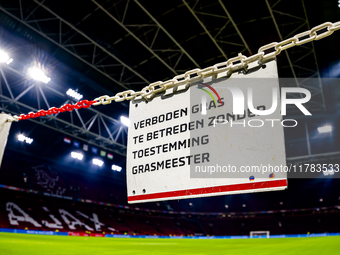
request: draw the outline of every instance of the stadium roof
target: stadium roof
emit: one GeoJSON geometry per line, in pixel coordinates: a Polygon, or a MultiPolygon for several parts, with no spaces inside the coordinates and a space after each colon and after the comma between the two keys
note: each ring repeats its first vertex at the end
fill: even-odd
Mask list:
{"type": "MultiPolygon", "coordinates": [[[[340,9],[336,0],[321,1],[317,5],[311,1],[276,0],[248,1],[203,0],[199,1],[148,1],[144,0],[112,1],[103,0],[77,1],[28,0],[3,0],[0,4],[1,48],[9,53],[14,60],[11,64],[1,69],[1,109],[12,114],[27,113],[32,110],[62,105],[72,100],[65,94],[68,88],[73,88],[90,100],[102,95],[113,95],[126,89],[139,90],[151,83],[159,80],[164,81],[194,68],[204,68],[236,56],[241,53],[247,56],[256,53],[259,48],[266,44],[283,40],[327,21],[334,22],[338,21],[340,9]],[[32,62],[41,63],[51,76],[51,82],[46,86],[42,86],[28,79],[26,72],[32,62]]],[[[122,102],[69,113],[58,114],[57,116],[20,122],[12,125],[12,133],[27,132],[39,144],[24,152],[28,155],[38,155],[49,158],[63,152],[62,141],[65,136],[86,143],[115,154],[116,158],[123,164],[125,157],[127,128],[119,122],[120,115],[128,115],[128,102],[122,102]]],[[[319,41],[290,49],[285,53],[281,53],[277,58],[280,77],[309,77],[338,78],[340,74],[339,69],[339,50],[340,33],[336,32],[331,36],[319,41]]],[[[311,133],[320,125],[331,118],[335,126],[339,124],[339,106],[340,86],[333,86],[329,84],[318,84],[314,87],[311,108],[314,116],[292,132],[286,132],[286,144],[289,148],[288,158],[302,157],[308,154],[306,139],[306,128],[311,133]]],[[[332,142],[339,133],[336,128],[331,140],[312,139],[312,153],[322,154],[328,156],[330,152],[339,150],[339,144],[332,142]]],[[[9,149],[22,152],[23,148],[9,141],[9,149]]]]}

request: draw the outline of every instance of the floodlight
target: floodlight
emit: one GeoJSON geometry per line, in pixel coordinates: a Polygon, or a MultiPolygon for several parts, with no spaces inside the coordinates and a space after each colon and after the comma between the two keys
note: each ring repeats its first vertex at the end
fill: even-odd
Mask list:
{"type": "Polygon", "coordinates": [[[333,126],[327,125],[320,127],[317,129],[319,133],[328,133],[332,132],[333,128],[331,127],[333,126]]]}
{"type": "Polygon", "coordinates": [[[100,167],[105,163],[101,160],[96,158],[95,157],[92,161],[93,164],[98,166],[100,167]]]}
{"type": "Polygon", "coordinates": [[[25,140],[25,136],[21,134],[18,135],[18,140],[22,142],[25,140]]]}
{"type": "Polygon", "coordinates": [[[81,94],[77,92],[72,89],[68,89],[66,93],[68,95],[73,98],[77,100],[81,100],[79,99],[83,98],[83,94],[82,96],[81,94]]]}
{"type": "Polygon", "coordinates": [[[13,59],[9,57],[9,55],[5,52],[1,50],[0,51],[0,62],[3,63],[10,64],[13,60],[13,59]]]}
{"type": "Polygon", "coordinates": [[[29,144],[31,144],[33,141],[33,139],[31,138],[26,137],[25,142],[29,144]]]}
{"type": "Polygon", "coordinates": [[[17,137],[20,142],[26,142],[27,144],[31,144],[33,141],[33,139],[25,136],[23,134],[19,134],[17,137]]]}
{"type": "Polygon", "coordinates": [[[333,169],[329,169],[325,171],[323,171],[324,176],[330,175],[334,175],[334,170],[333,169]]]}
{"type": "Polygon", "coordinates": [[[122,169],[122,167],[116,165],[112,165],[111,169],[114,171],[116,171],[120,172],[122,169]]]}
{"type": "Polygon", "coordinates": [[[129,118],[125,117],[126,116],[121,116],[120,119],[123,124],[128,127],[129,127],[130,123],[130,122],[129,118]]]}
{"type": "Polygon", "coordinates": [[[78,160],[82,160],[83,158],[83,154],[81,153],[75,152],[71,152],[71,157],[77,159],[78,160]]]}
{"type": "Polygon", "coordinates": [[[32,67],[28,69],[28,73],[31,77],[32,78],[35,80],[40,81],[46,84],[51,80],[51,78],[45,75],[45,73],[40,69],[36,67],[32,67]]]}
{"type": "Polygon", "coordinates": [[[13,59],[11,58],[9,58],[5,63],[8,65],[13,62],[13,59]]]}

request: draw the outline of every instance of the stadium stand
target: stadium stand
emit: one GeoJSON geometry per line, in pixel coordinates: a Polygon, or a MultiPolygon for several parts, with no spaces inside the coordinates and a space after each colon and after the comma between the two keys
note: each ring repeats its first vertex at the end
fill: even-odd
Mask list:
{"type": "Polygon", "coordinates": [[[14,228],[19,229],[71,231],[82,233],[110,233],[136,235],[174,235],[178,236],[203,235],[248,235],[250,231],[266,229],[272,234],[289,234],[312,233],[340,232],[340,212],[339,207],[327,208],[315,208],[311,210],[283,210],[271,213],[254,212],[234,214],[210,214],[202,215],[175,213],[171,214],[149,211],[141,211],[122,208],[113,208],[103,205],[83,203],[52,197],[45,197],[35,194],[29,194],[18,191],[0,189],[0,228],[14,228]],[[48,227],[46,222],[50,224],[58,221],[63,228],[48,227]],[[36,226],[29,221],[30,217],[36,222],[36,226]],[[96,229],[95,222],[101,226],[96,229]],[[24,215],[25,219],[19,219],[24,215]]]}
{"type": "Polygon", "coordinates": [[[290,234],[340,232],[340,214],[338,185],[340,181],[336,179],[290,180],[288,190],[283,191],[204,198],[145,203],[134,205],[127,205],[125,180],[108,178],[108,173],[100,172],[95,174],[41,160],[37,161],[17,159],[14,154],[8,153],[2,164],[0,175],[0,228],[6,228],[63,231],[76,233],[108,233],[134,235],[159,235],[194,236],[208,235],[212,236],[233,235],[249,235],[249,231],[264,230],[269,230],[271,235],[280,234],[290,234]],[[26,219],[22,222],[23,211],[36,222],[36,226],[26,219]]]}

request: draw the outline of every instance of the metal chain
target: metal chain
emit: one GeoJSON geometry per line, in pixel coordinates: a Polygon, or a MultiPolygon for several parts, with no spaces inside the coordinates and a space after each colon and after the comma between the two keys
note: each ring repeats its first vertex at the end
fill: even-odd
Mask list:
{"type": "MultiPolygon", "coordinates": [[[[93,101],[89,101],[93,106],[111,104],[112,101],[119,102],[126,100],[150,100],[157,94],[173,88],[175,92],[179,86],[183,86],[187,88],[193,83],[207,77],[217,77],[218,74],[223,73],[228,76],[237,71],[242,70],[247,70],[249,65],[257,61],[257,65],[261,65],[272,60],[284,50],[288,49],[297,45],[301,45],[315,40],[319,40],[330,35],[335,31],[340,29],[340,21],[334,23],[330,22],[326,22],[311,29],[280,42],[274,42],[261,47],[259,49],[257,54],[247,57],[239,53],[237,57],[231,58],[224,62],[218,63],[212,66],[202,69],[193,69],[164,82],[160,81],[155,82],[145,87],[140,91],[127,90],[127,91],[117,93],[115,96],[104,95],[94,99],[93,101]]],[[[31,113],[25,115],[13,116],[13,120],[16,121],[23,119],[33,118],[46,115],[39,115],[40,110],[37,114],[31,113]]],[[[54,114],[53,107],[48,110],[48,114],[54,114]]]]}
{"type": "Polygon", "coordinates": [[[310,30],[296,35],[290,38],[280,42],[274,42],[261,47],[259,49],[257,54],[247,57],[239,53],[237,57],[231,58],[224,62],[218,63],[212,66],[202,69],[197,69],[191,70],[181,75],[176,76],[172,79],[168,80],[164,82],[160,81],[155,82],[137,92],[130,90],[118,93],[114,96],[103,95],[93,100],[98,102],[93,104],[94,106],[110,104],[112,101],[119,102],[126,100],[133,100],[131,99],[139,100],[143,99],[148,100],[152,99],[157,94],[172,88],[176,88],[182,85],[188,87],[190,84],[207,77],[216,76],[220,73],[224,73],[228,76],[234,72],[242,69],[247,70],[248,65],[257,61],[259,65],[261,65],[272,60],[284,50],[288,49],[297,45],[301,45],[315,40],[319,40],[330,35],[335,31],[340,29],[340,21],[336,22],[337,23],[326,22],[313,28],[310,30]],[[272,48],[275,51],[268,53],[272,48]]]}
{"type": "Polygon", "coordinates": [[[92,106],[96,101],[94,101],[82,100],[73,105],[71,104],[66,104],[61,107],[57,108],[58,107],[52,107],[48,110],[40,110],[36,113],[32,112],[29,113],[25,115],[26,114],[22,114],[19,116],[12,116],[13,119],[9,119],[8,121],[10,122],[14,121],[25,120],[49,115],[61,113],[67,111],[72,111],[75,109],[88,108],[92,106]]]}

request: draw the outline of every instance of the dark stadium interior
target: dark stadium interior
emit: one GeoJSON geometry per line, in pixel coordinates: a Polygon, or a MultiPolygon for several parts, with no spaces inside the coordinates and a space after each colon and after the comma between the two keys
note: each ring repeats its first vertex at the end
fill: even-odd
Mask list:
{"type": "MultiPolygon", "coordinates": [[[[76,89],[83,94],[85,99],[92,100],[102,95],[112,95],[128,89],[138,91],[153,82],[166,80],[195,68],[204,68],[236,56],[240,52],[247,56],[255,54],[261,46],[284,39],[307,30],[326,21],[337,22],[340,16],[336,1],[326,0],[316,4],[312,1],[297,0],[268,1],[279,26],[277,30],[266,1],[228,1],[224,0],[162,1],[133,0],[127,1],[88,0],[75,2],[46,0],[0,0],[0,48],[7,51],[14,60],[9,66],[0,66],[0,111],[18,115],[36,109],[62,105],[73,101],[64,94],[68,88],[76,89]],[[35,86],[32,80],[27,79],[25,71],[32,61],[40,62],[50,71],[51,81],[47,86],[35,86]],[[221,6],[222,1],[242,35],[243,41],[221,6]],[[195,14],[214,39],[210,38],[190,10],[194,10],[195,14]],[[222,50],[215,46],[216,41],[222,50]]],[[[59,209],[65,210],[81,219],[84,224],[93,225],[92,221],[78,215],[77,210],[89,216],[96,213],[103,226],[94,232],[160,235],[246,235],[255,230],[268,230],[272,234],[287,234],[340,232],[340,173],[336,172],[330,177],[317,172],[311,179],[295,178],[288,174],[288,190],[278,191],[156,202],[128,205],[126,187],[126,164],[127,128],[121,124],[119,117],[129,115],[129,103],[125,101],[80,110],[76,113],[61,113],[56,116],[33,119],[12,123],[0,171],[0,228],[21,228],[48,230],[41,222],[45,220],[52,221],[47,214],[52,214],[61,221],[59,209]],[[10,224],[8,203],[14,203],[31,216],[42,227],[36,227],[30,223],[10,224]],[[113,159],[102,157],[105,166],[99,169],[91,164],[90,159],[94,156],[91,147],[113,154],[113,159]],[[23,133],[35,139],[32,144],[19,143],[16,138],[19,133],[23,133]],[[78,162],[69,156],[74,149],[84,152],[85,160],[78,162]],[[113,163],[123,168],[120,172],[110,170],[113,163]],[[89,145],[89,151],[83,151],[83,145],[89,145]],[[41,207],[48,207],[49,213],[41,207]]],[[[289,77],[322,79],[322,87],[314,86],[309,108],[313,115],[307,119],[297,108],[289,108],[287,118],[295,118],[300,122],[294,130],[285,129],[285,139],[287,163],[299,165],[314,163],[340,164],[340,84],[338,79],[340,75],[340,32],[335,31],[332,35],[321,40],[286,50],[290,54],[281,53],[277,58],[279,77],[289,77]],[[326,124],[332,125],[332,134],[318,134],[317,128],[326,124]]],[[[60,231],[88,231],[83,225],[79,225],[73,230],[64,224],[60,231]]]]}

